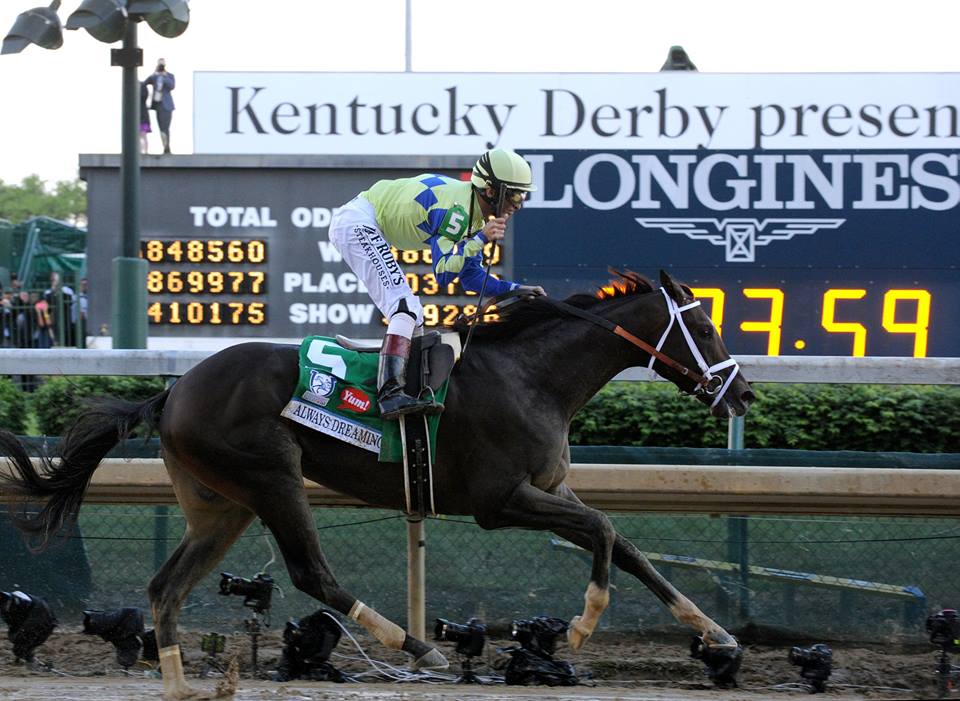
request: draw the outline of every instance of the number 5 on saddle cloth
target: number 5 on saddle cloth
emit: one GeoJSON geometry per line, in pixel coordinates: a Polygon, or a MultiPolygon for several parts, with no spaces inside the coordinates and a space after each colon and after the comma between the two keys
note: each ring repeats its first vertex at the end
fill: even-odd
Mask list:
{"type": "MultiPolygon", "coordinates": [[[[379,343],[362,343],[339,336],[335,339],[319,336],[305,338],[300,347],[299,380],[295,393],[281,413],[284,417],[330,436],[377,454],[381,463],[403,463],[406,513],[420,515],[435,514],[432,483],[432,457],[435,453],[437,431],[441,416],[406,416],[397,421],[384,421],[380,416],[376,400],[376,384],[379,343]]],[[[450,373],[460,353],[460,340],[458,334],[431,332],[413,340],[407,376],[406,393],[416,397],[422,392],[433,392],[441,403],[445,399],[450,373]]]]}

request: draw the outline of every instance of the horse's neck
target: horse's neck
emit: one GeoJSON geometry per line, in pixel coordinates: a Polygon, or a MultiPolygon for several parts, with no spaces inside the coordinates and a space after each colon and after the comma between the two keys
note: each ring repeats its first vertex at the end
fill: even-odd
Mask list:
{"type": "Polygon", "coordinates": [[[514,348],[506,349],[514,358],[522,359],[523,367],[522,375],[528,384],[547,392],[552,400],[560,403],[570,418],[617,374],[637,361],[635,354],[631,353],[629,344],[609,330],[583,320],[568,318],[562,320],[552,328],[536,335],[526,335],[524,339],[516,339],[514,348]]]}

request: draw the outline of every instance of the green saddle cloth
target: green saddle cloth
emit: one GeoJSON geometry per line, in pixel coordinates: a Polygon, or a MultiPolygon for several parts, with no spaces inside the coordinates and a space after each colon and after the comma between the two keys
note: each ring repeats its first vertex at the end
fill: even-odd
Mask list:
{"type": "MultiPolygon", "coordinates": [[[[332,338],[320,336],[304,338],[299,351],[299,379],[295,393],[281,413],[286,418],[351,444],[378,454],[380,462],[403,463],[403,452],[398,421],[386,421],[381,418],[376,399],[378,354],[373,352],[359,352],[343,348],[332,338]]],[[[431,455],[436,455],[436,438],[440,415],[428,417],[428,423],[431,455]]],[[[436,395],[438,401],[443,402],[448,388],[448,379],[436,395]]]]}

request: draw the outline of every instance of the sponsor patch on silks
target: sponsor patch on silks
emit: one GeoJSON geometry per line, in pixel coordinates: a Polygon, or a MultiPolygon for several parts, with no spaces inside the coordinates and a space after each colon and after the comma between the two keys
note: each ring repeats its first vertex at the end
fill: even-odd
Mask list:
{"type": "MultiPolygon", "coordinates": [[[[300,347],[299,381],[294,395],[280,414],[304,426],[377,454],[381,462],[402,462],[402,443],[399,433],[399,421],[382,421],[376,399],[376,383],[378,354],[370,352],[362,353],[343,348],[333,338],[314,336],[305,338],[300,347]]],[[[437,430],[440,416],[429,417],[431,449],[435,455],[437,430]]],[[[446,392],[445,385],[437,398],[442,402],[446,392]]]]}

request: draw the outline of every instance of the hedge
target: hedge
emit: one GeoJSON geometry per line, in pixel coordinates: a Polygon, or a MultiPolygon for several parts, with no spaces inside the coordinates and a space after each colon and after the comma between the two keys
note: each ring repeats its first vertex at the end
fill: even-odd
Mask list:
{"type": "MultiPolygon", "coordinates": [[[[960,388],[951,386],[873,385],[804,385],[760,384],[753,386],[758,399],[745,419],[745,443],[747,448],[768,448],[942,453],[960,452],[960,388]]],[[[583,408],[571,424],[570,439],[572,445],[598,445],[725,448],[728,422],[710,416],[707,407],[696,400],[678,394],[671,384],[619,382],[609,384],[583,408]]],[[[110,394],[139,402],[162,390],[165,384],[161,378],[118,377],[59,377],[49,379],[29,397],[42,435],[61,435],[83,408],[83,398],[110,394]]],[[[22,432],[28,404],[26,398],[8,380],[0,378],[0,425],[14,432],[22,432]]]]}
{"type": "Polygon", "coordinates": [[[26,428],[27,410],[27,404],[26,395],[18,389],[9,377],[0,377],[0,427],[16,434],[22,434],[26,428]]]}
{"type": "Polygon", "coordinates": [[[106,395],[123,398],[132,401],[140,402],[162,391],[166,382],[161,378],[128,377],[124,376],[63,376],[50,378],[34,391],[31,398],[32,407],[37,417],[40,432],[44,435],[60,437],[84,409],[86,399],[106,395]]]}
{"type": "MultiPolygon", "coordinates": [[[[960,388],[951,386],[873,385],[803,385],[763,384],[753,385],[757,399],[745,418],[745,447],[820,450],[897,451],[924,453],[960,452],[960,388]]],[[[728,422],[710,417],[707,407],[695,399],[677,394],[673,387],[664,383],[610,383],[580,411],[571,425],[570,444],[676,447],[726,447],[728,422]]]]}

